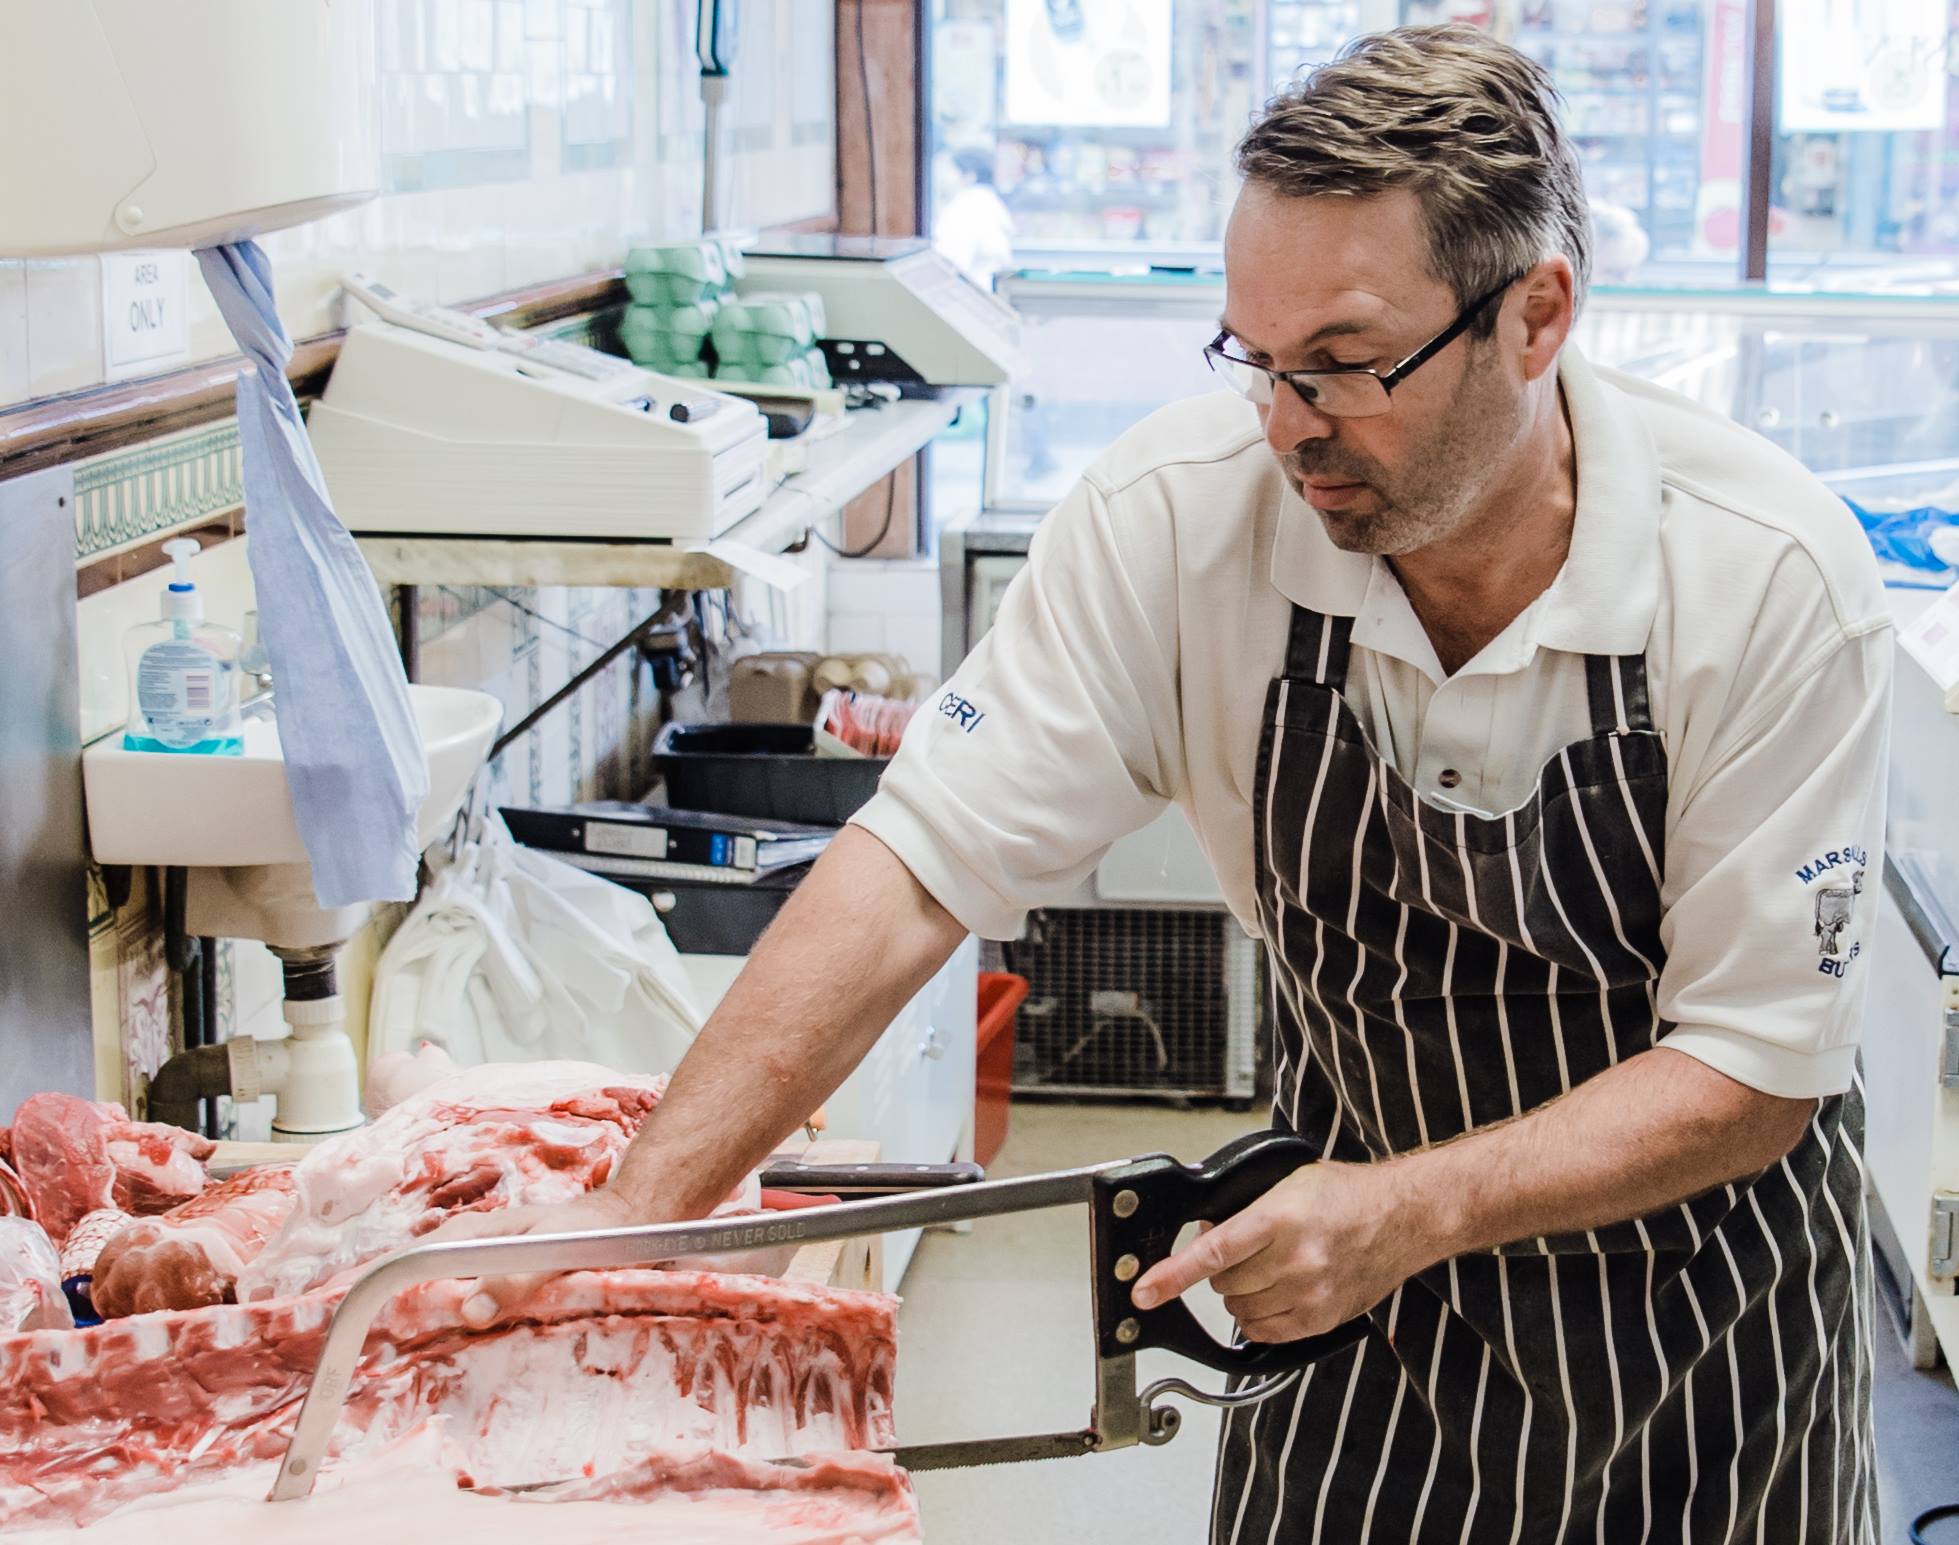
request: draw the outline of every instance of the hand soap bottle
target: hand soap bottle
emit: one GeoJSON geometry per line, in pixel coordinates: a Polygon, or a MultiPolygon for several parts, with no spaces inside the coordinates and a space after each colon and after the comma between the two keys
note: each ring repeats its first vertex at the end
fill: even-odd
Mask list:
{"type": "Polygon", "coordinates": [[[235,630],[204,620],[202,600],[189,576],[188,560],[201,550],[198,541],[186,538],[164,543],[163,551],[175,564],[175,575],[161,599],[161,620],[132,628],[126,646],[130,670],[130,715],[124,739],[125,749],[149,752],[240,755],[243,748],[238,692],[241,637],[235,630]]]}

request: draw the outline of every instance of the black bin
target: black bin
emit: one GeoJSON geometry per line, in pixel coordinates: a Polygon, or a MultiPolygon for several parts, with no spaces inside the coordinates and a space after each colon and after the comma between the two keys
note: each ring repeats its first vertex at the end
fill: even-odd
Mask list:
{"type": "Polygon", "coordinates": [[[668,804],[678,809],[822,825],[842,825],[871,798],[889,759],[819,757],[814,751],[814,730],[809,726],[775,723],[669,724],[660,730],[653,747],[653,763],[665,780],[668,804]]]}

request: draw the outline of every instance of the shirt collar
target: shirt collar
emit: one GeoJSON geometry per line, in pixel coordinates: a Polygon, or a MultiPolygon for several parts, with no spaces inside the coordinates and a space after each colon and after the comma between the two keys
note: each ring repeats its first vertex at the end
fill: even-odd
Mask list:
{"type": "MultiPolygon", "coordinates": [[[[1568,558],[1550,587],[1472,665],[1480,669],[1521,669],[1537,646],[1584,654],[1635,654],[1644,652],[1659,593],[1661,486],[1658,454],[1638,410],[1607,389],[1575,347],[1567,345],[1560,355],[1559,381],[1573,435],[1577,474],[1576,510],[1568,558]]],[[[1382,559],[1335,548],[1316,513],[1282,480],[1282,507],[1274,544],[1270,575],[1276,588],[1298,605],[1323,614],[1356,618],[1354,641],[1398,656],[1440,680],[1436,658],[1389,566],[1382,559]]]]}

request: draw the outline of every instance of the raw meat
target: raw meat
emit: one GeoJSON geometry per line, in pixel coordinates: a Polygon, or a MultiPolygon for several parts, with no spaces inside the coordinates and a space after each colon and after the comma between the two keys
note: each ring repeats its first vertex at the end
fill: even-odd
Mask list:
{"type": "Polygon", "coordinates": [[[140,1499],[82,1534],[36,1530],[11,1537],[24,1545],[154,1545],[163,1540],[276,1540],[281,1545],[344,1545],[350,1540],[468,1539],[472,1545],[536,1545],[540,1537],[607,1545],[919,1545],[917,1505],[904,1474],[871,1455],[837,1455],[794,1470],[696,1450],[661,1453],[595,1483],[576,1482],[515,1498],[457,1490],[444,1460],[441,1433],[431,1424],[356,1467],[324,1473],[314,1496],[299,1505],[267,1503],[272,1466],[262,1465],[213,1484],[140,1499]]]}
{"type": "Polygon", "coordinates": [[[394,1106],[457,1072],[457,1065],[444,1048],[426,1040],[412,1054],[405,1050],[389,1050],[371,1059],[363,1088],[363,1108],[370,1121],[394,1106]]]}
{"type": "Polygon", "coordinates": [[[94,1265],[91,1298],[97,1313],[108,1319],[171,1309],[186,1309],[235,1301],[237,1277],[292,1214],[296,1201],[293,1165],[254,1168],[228,1179],[160,1217],[131,1222],[104,1246],[94,1265]]]}
{"type": "Polygon", "coordinates": [[[73,1318],[61,1286],[58,1258],[52,1242],[38,1224],[27,1218],[0,1216],[0,1338],[25,1330],[72,1328],[73,1318]]]}
{"type": "Polygon", "coordinates": [[[15,1168],[38,1219],[58,1246],[82,1216],[108,1207],[143,1216],[165,1212],[203,1191],[208,1179],[202,1163],[216,1148],[210,1141],[178,1127],[130,1120],[121,1106],[94,1102],[58,1092],[32,1095],[17,1110],[11,1134],[15,1168]]]}
{"type": "Polygon", "coordinates": [[[116,1204],[124,1210],[143,1217],[167,1212],[202,1192],[210,1181],[203,1164],[216,1150],[215,1142],[172,1124],[130,1121],[118,1105],[100,1107],[110,1113],[105,1133],[109,1156],[116,1172],[116,1204]]]}
{"type": "Polygon", "coordinates": [[[97,1261],[108,1243],[136,1220],[119,1208],[111,1207],[96,1210],[85,1215],[70,1229],[60,1246],[61,1275],[64,1281],[81,1276],[92,1276],[97,1261]]]}
{"type": "Polygon", "coordinates": [[[238,1278],[238,1299],[250,1302],[291,1295],[324,1284],[349,1268],[411,1243],[453,1214],[567,1200],[603,1182],[665,1089],[665,1078],[621,1074],[589,1063],[547,1062],[528,1064],[490,1064],[461,1071],[393,1106],[371,1123],[318,1145],[296,1170],[298,1205],[285,1226],[238,1278]]]}
{"type": "MultiPolygon", "coordinates": [[[[907,1476],[886,1456],[856,1453],[813,1456],[805,1465],[792,1468],[711,1451],[651,1456],[610,1475],[553,1486],[518,1496],[515,1500],[557,1506],[580,1502],[648,1504],[686,1499],[670,1521],[648,1534],[671,1544],[692,1524],[687,1537],[718,1542],[747,1537],[776,1544],[788,1540],[855,1541],[916,1541],[919,1535],[916,1502],[907,1476]],[[757,1526],[751,1537],[734,1526],[752,1513],[757,1526]]],[[[562,1515],[554,1511],[549,1520],[555,1529],[562,1515]]],[[[642,1525],[655,1522],[640,1514],[642,1525]]]]}
{"type": "Polygon", "coordinates": [[[0,1216],[33,1217],[34,1208],[25,1187],[8,1159],[0,1159],[0,1216]]]}
{"type": "MultiPolygon", "coordinates": [[[[753,1460],[890,1444],[896,1301],[885,1296],[746,1277],[637,1269],[563,1276],[546,1284],[518,1321],[471,1333],[459,1323],[467,1283],[435,1282],[403,1292],[377,1320],[336,1433],[335,1463],[357,1467],[432,1418],[446,1418],[450,1467],[481,1485],[516,1485],[619,1474],[651,1455],[703,1447],[753,1460]]],[[[92,1328],[0,1338],[0,1530],[86,1523],[137,1497],[206,1482],[282,1453],[339,1291],[327,1288],[302,1297],[139,1316],[92,1328]]]]}
{"type": "Polygon", "coordinates": [[[36,1094],[24,1101],[16,1112],[12,1132],[15,1166],[39,1222],[58,1246],[84,1214],[115,1206],[115,1170],[101,1129],[107,1124],[98,1105],[63,1094],[36,1094]]]}

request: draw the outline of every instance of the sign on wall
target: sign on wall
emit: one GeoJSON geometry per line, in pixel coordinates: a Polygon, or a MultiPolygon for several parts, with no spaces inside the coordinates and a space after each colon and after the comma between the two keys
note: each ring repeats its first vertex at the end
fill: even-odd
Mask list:
{"type": "Polygon", "coordinates": [[[190,253],[184,250],[108,253],[101,258],[103,309],[104,378],[112,381],[155,372],[189,361],[188,309],[190,253]]]}
{"type": "Polygon", "coordinates": [[[1006,11],[1006,118],[1016,124],[1098,127],[1162,127],[1170,124],[1172,73],[1172,0],[1008,0],[1006,11]]]}
{"type": "Polygon", "coordinates": [[[1781,43],[1778,65],[1779,126],[1782,132],[1829,133],[1856,131],[1937,130],[1945,126],[1948,38],[1947,0],[1783,0],[1777,28],[1781,43]]]}

